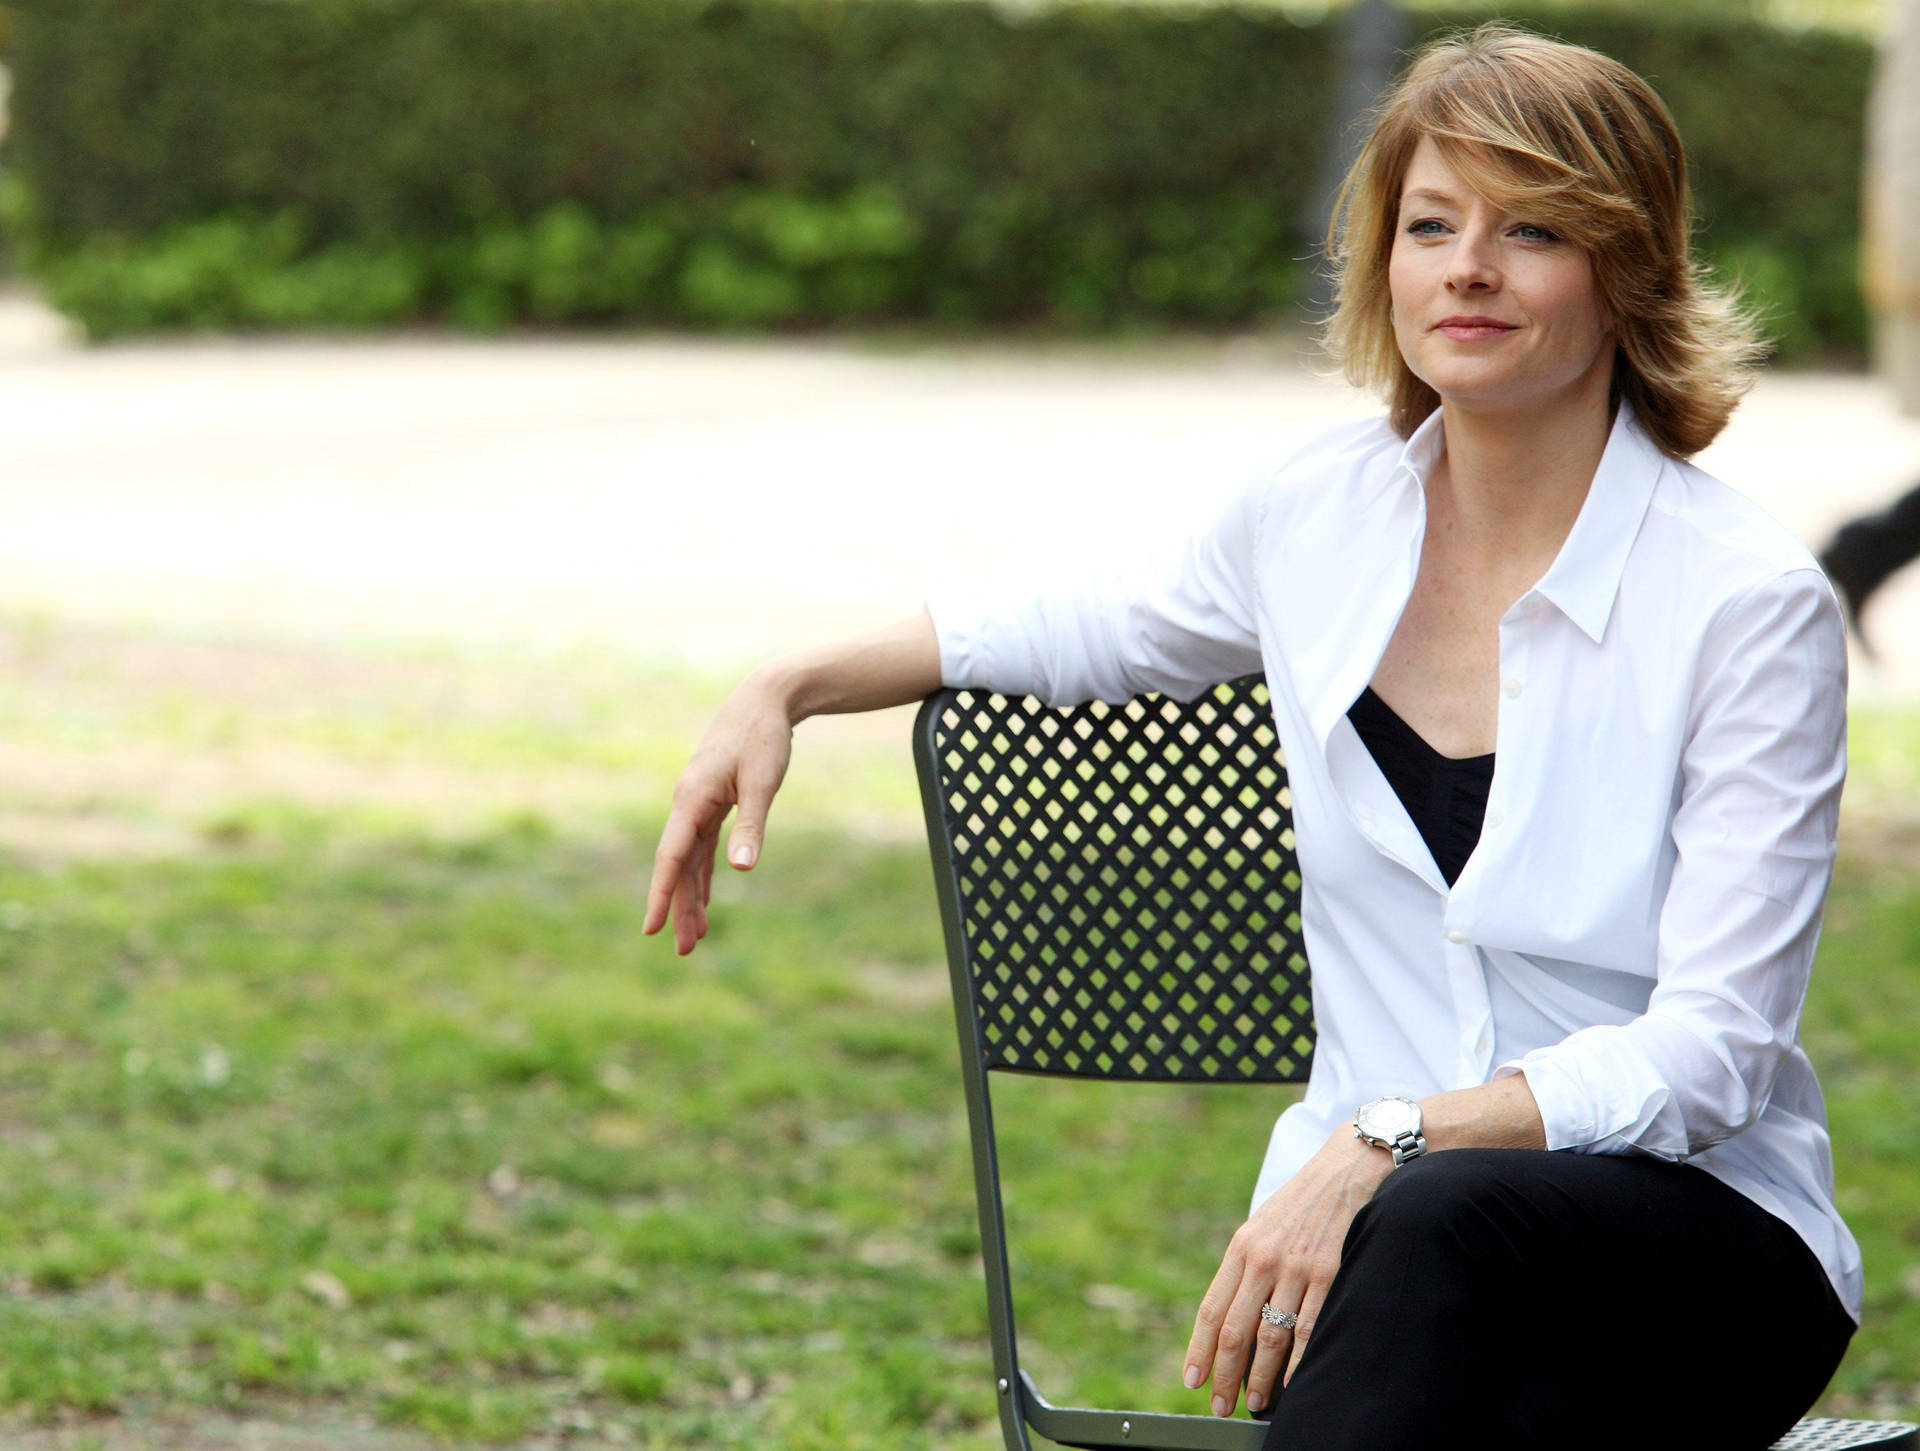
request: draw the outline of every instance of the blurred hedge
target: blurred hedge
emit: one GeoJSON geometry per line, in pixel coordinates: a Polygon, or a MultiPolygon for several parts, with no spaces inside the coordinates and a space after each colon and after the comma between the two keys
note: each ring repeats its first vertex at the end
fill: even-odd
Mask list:
{"type": "MultiPolygon", "coordinates": [[[[1236,326],[1280,314],[1303,290],[1312,245],[1304,239],[1332,89],[1338,15],[1306,23],[1276,11],[1073,6],[1014,14],[967,0],[925,5],[883,0],[13,0],[14,101],[0,218],[24,266],[95,335],[174,326],[378,326],[417,319],[487,330],[530,320],[763,328],[893,320],[1099,328],[1153,322],[1236,326]]],[[[1671,104],[1691,150],[1708,251],[1774,304],[1782,354],[1862,353],[1866,330],[1854,277],[1859,158],[1872,47],[1860,38],[1721,19],[1625,16],[1616,9],[1555,9],[1526,24],[1611,53],[1649,78],[1671,104]]],[[[1472,24],[1487,11],[1425,11],[1420,27],[1472,24]]]]}

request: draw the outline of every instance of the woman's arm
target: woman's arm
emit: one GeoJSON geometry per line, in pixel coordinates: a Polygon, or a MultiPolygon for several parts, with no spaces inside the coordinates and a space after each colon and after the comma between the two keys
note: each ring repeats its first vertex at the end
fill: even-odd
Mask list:
{"type": "Polygon", "coordinates": [[[672,913],[677,952],[686,956],[708,929],[707,908],[720,830],[728,812],[738,806],[727,859],[740,871],[749,870],[759,858],[769,808],[790,764],[792,727],[807,716],[878,709],[922,699],[941,685],[940,654],[931,617],[925,613],[864,635],[782,656],[755,669],[735,690],[716,715],[674,789],[669,817],[656,852],[642,932],[655,934],[672,913]]]}
{"type": "Polygon", "coordinates": [[[1840,608],[1825,577],[1809,564],[1752,585],[1722,606],[1702,645],[1681,768],[1680,797],[1669,827],[1677,856],[1658,918],[1656,980],[1646,1012],[1627,1023],[1593,1025],[1493,1069],[1493,1080],[1523,1071],[1544,1120],[1548,1148],[1685,1159],[1741,1133],[1762,1114],[1795,1044],[1835,858],[1839,806],[1846,767],[1846,646],[1840,608]]]}
{"type": "Polygon", "coordinates": [[[760,668],[769,686],[784,704],[790,725],[814,715],[857,712],[886,708],[920,700],[941,687],[941,656],[932,618],[926,610],[896,624],[849,639],[799,651],[773,660],[760,668]]]}
{"type": "Polygon", "coordinates": [[[724,704],[676,786],[670,815],[657,850],[643,932],[656,933],[672,911],[677,949],[684,956],[707,930],[706,910],[721,826],[729,810],[739,807],[727,858],[739,870],[751,869],[762,846],[768,809],[790,761],[792,726],[811,715],[873,710],[920,700],[945,684],[1024,695],[1063,705],[1095,698],[1116,701],[1153,689],[1186,701],[1207,687],[1261,668],[1256,573],[1262,512],[1271,471],[1262,470],[1208,514],[1190,533],[1174,536],[1163,567],[1137,576],[1124,572],[1026,588],[935,591],[922,614],[869,634],[790,654],[757,668],[724,704]]]}
{"type": "Polygon", "coordinates": [[[1462,1147],[1484,1147],[1546,1149],[1547,1145],[1544,1121],[1523,1073],[1515,1073],[1475,1086],[1448,1091],[1417,1100],[1422,1112],[1422,1132],[1429,1152],[1462,1147]]]}

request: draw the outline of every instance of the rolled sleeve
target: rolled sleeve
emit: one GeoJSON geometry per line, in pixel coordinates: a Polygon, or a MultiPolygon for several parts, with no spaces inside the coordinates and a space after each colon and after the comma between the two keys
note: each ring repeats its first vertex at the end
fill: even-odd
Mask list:
{"type": "Polygon", "coordinates": [[[1736,1135],[1758,1119],[1795,1044],[1834,862],[1840,798],[1846,769],[1846,662],[1844,624],[1830,586],[1818,570],[1800,567],[1749,587],[1720,611],[1704,642],[1681,769],[1681,798],[1671,824],[1676,859],[1659,916],[1656,979],[1645,1013],[1627,1023],[1591,1026],[1494,1068],[1493,1079],[1524,1071],[1545,1123],[1548,1148],[1684,1159],[1736,1135]]]}
{"type": "Polygon", "coordinates": [[[958,587],[931,591],[923,598],[938,639],[943,686],[984,688],[1011,695],[1032,694],[1054,705],[1070,705],[1093,699],[1119,701],[1149,690],[1188,700],[1210,685],[1261,669],[1255,570],[1266,470],[1241,487],[1174,549],[1164,566],[1139,572],[1088,572],[1080,579],[1037,589],[958,587]]]}
{"type": "Polygon", "coordinates": [[[956,586],[929,591],[923,603],[933,622],[938,643],[942,684],[949,687],[979,686],[1012,694],[1031,693],[1039,678],[1030,646],[1030,638],[1011,598],[996,602],[993,595],[976,587],[956,586]]]}

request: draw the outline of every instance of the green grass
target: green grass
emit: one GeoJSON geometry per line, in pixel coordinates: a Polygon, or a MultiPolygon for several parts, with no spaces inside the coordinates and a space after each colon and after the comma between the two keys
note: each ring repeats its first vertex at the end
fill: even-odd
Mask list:
{"type": "MultiPolygon", "coordinates": [[[[665,1445],[983,1444],[988,1380],[965,1132],[924,852],[793,832],[689,959],[641,936],[638,851],[576,842],[523,824],[453,842],[355,832],[312,819],[194,860],[6,868],[0,1014],[0,1275],[8,1284],[0,1397],[29,1412],[138,1410],[150,1398],[235,1408],[258,1396],[363,1402],[394,1421],[463,1438],[510,1438],[587,1416],[665,1445]]],[[[1116,1388],[1138,1367],[1165,1403],[1184,1335],[1171,1327],[1245,1199],[1274,1098],[1148,1091],[1159,1147],[1136,1168],[1196,1199],[1176,1238],[1149,1191],[1040,1228],[1035,1292],[1082,1300],[1060,1341],[1116,1388]],[[1148,1347],[1114,1317],[1087,1313],[1086,1290],[1136,1273],[1151,1292],[1145,1316],[1168,1331],[1148,1347]],[[1223,1146],[1195,1183],[1186,1148],[1197,1136],[1223,1146]],[[1140,1257],[1124,1271],[1110,1261],[1123,1244],[1140,1257]]],[[[1034,1118],[1042,1132],[1009,1139],[1013,1183],[1075,1146],[1105,1170],[1115,1119],[1081,1095],[1034,1118]]],[[[1075,1202],[1057,1181],[1040,1203],[1075,1202]]]]}
{"type": "MultiPolygon", "coordinates": [[[[202,645],[83,634],[42,624],[37,654],[24,626],[0,627],[8,740],[48,764],[17,782],[43,833],[15,823],[0,859],[0,1408],[22,1423],[97,1418],[102,1429],[203,1411],[317,1422],[352,1414],[468,1444],[560,1437],[661,1447],[987,1448],[998,1444],[967,1143],[940,935],[905,745],[810,721],[757,870],[718,875],[712,932],[687,959],[639,927],[665,793],[723,688],[635,676],[606,661],[495,666],[437,660],[295,662],[334,689],[263,690],[261,662],[202,645]],[[128,841],[54,850],[76,820],[136,822],[128,841]],[[279,776],[213,771],[242,759],[278,762],[279,776]],[[166,773],[205,776],[205,791],[169,794],[166,773]],[[125,768],[145,751],[166,771],[147,779],[125,768]]],[[[1300,1091],[1059,1085],[1012,1078],[997,1085],[1027,1365],[1054,1400],[1196,1410],[1176,1376],[1196,1304],[1244,1210],[1273,1116],[1300,1091]]],[[[1910,1161],[1920,1014],[1920,886],[1900,763],[1920,724],[1890,711],[1855,719],[1856,781],[1880,813],[1872,852],[1850,850],[1838,882],[1803,1032],[1829,1098],[1842,1203],[1868,1255],[1868,1317],[1819,1413],[1920,1416],[1920,1174],[1910,1161]]]]}

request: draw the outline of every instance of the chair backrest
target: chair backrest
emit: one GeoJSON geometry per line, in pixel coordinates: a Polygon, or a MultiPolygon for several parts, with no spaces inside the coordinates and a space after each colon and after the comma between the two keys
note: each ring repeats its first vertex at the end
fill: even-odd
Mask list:
{"type": "Polygon", "coordinates": [[[1007,1446],[1025,1451],[1028,1423],[1061,1444],[1148,1445],[1145,1421],[1192,1422],[1165,1445],[1239,1446],[1260,1427],[1199,1417],[1126,1417],[1052,1407],[1019,1368],[988,1071],[1116,1080],[1290,1083],[1306,1081],[1314,1044],[1289,791],[1263,678],[1248,676],[1217,685],[1186,702],[1155,694],[1062,707],[975,690],[942,689],[925,699],[915,720],[914,749],[947,944],[967,1100],[999,1406],[1007,1446]]]}
{"type": "Polygon", "coordinates": [[[915,723],[915,750],[958,1004],[965,999],[984,1067],[1105,1079],[1303,1082],[1311,1065],[1313,1039],[1288,788],[1264,679],[1247,675],[1182,702],[1158,694],[1060,707],[978,691],[943,689],[925,700],[915,723]]]}

